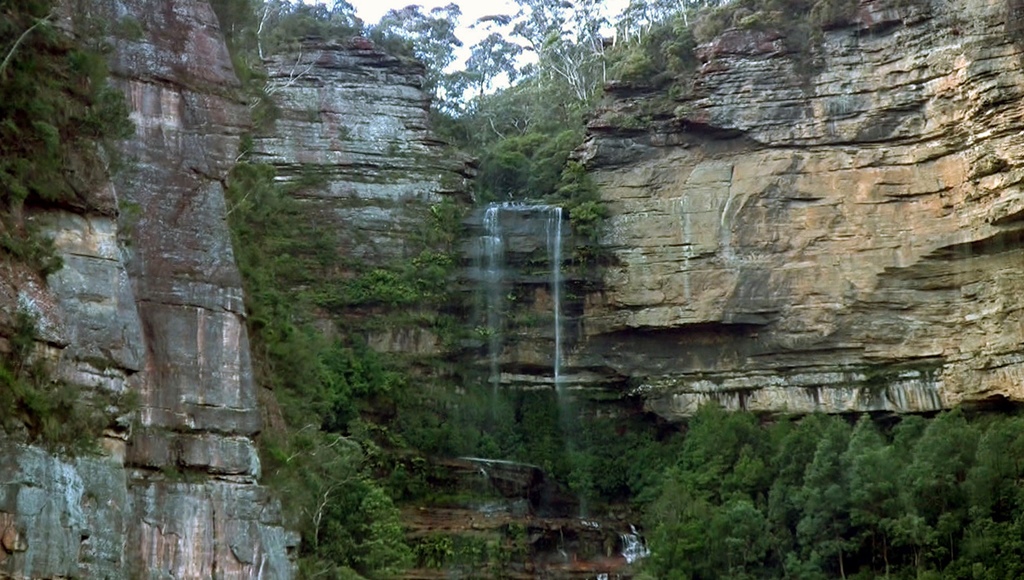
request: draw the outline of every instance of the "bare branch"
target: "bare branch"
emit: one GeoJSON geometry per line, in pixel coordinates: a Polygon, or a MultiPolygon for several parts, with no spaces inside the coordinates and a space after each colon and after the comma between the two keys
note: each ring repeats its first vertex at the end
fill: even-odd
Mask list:
{"type": "Polygon", "coordinates": [[[23,42],[33,30],[48,22],[54,16],[55,12],[53,10],[44,17],[36,20],[36,22],[22,33],[16,40],[0,65],[0,75],[2,75],[16,51],[23,42]]]}
{"type": "Polygon", "coordinates": [[[505,137],[496,127],[494,123],[494,119],[493,117],[489,117],[488,119],[492,130],[500,139],[505,139],[505,137]]]}
{"type": "Polygon", "coordinates": [[[292,66],[288,73],[288,77],[286,81],[280,82],[276,80],[268,81],[265,91],[266,95],[271,95],[279,90],[293,86],[296,82],[313,69],[322,54],[322,51],[312,58],[305,67],[299,70],[303,54],[300,48],[296,61],[292,66]]]}

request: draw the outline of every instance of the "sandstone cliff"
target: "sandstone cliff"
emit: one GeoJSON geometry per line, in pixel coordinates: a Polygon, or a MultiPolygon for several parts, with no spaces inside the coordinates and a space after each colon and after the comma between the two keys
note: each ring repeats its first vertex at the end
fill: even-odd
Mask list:
{"type": "MultiPolygon", "coordinates": [[[[271,128],[255,136],[250,161],[274,166],[278,177],[303,204],[302,221],[310,231],[329,231],[332,255],[323,259],[316,276],[326,292],[339,297],[347,295],[345,285],[374,270],[395,272],[424,266],[416,260],[424,252],[443,252],[457,232],[438,232],[440,208],[455,210],[468,202],[469,181],[475,172],[470,158],[434,137],[429,125],[430,96],[424,91],[425,69],[421,62],[383,52],[366,39],[358,38],[343,43],[313,39],[306,41],[299,52],[271,57],[266,63],[271,96],[279,112],[271,128]]],[[[364,331],[370,346],[378,351],[435,356],[443,351],[437,335],[428,326],[391,321],[366,329],[359,323],[369,315],[381,320],[391,304],[370,292],[365,295],[336,299],[337,305],[326,307],[321,317],[343,331],[364,331]]],[[[396,309],[403,317],[409,310],[424,309],[426,317],[445,305],[431,303],[431,297],[420,294],[396,309]]]]}
{"type": "Polygon", "coordinates": [[[102,455],[68,459],[31,446],[8,443],[0,448],[0,522],[3,531],[0,576],[35,578],[63,577],[288,578],[294,573],[289,554],[298,538],[283,528],[279,506],[256,482],[261,468],[251,437],[261,429],[245,328],[240,281],[227,232],[222,182],[236,155],[239,136],[249,123],[244,105],[233,98],[237,83],[214,13],[206,2],[132,0],[63,5],[66,27],[73,30],[82,19],[129,24],[141,33],[112,39],[112,74],[127,97],[136,134],[119,145],[129,167],[100,188],[82,211],[38,209],[33,217],[52,232],[66,265],[45,283],[27,274],[7,278],[2,308],[8,316],[21,307],[36,316],[41,347],[56,364],[57,375],[80,389],[85,400],[93,393],[138,394],[138,412],[111,421],[102,455]]]}
{"type": "Polygon", "coordinates": [[[603,277],[603,291],[587,295],[582,325],[584,336],[569,358],[576,370],[601,369],[605,381],[629,380],[647,408],[671,419],[687,415],[705,400],[758,411],[929,411],[961,403],[1024,398],[1024,311],[1020,297],[1024,284],[1024,194],[1022,190],[1024,55],[1013,4],[973,1],[897,3],[877,0],[862,2],[852,25],[827,31],[810,56],[788,53],[784,39],[770,33],[732,30],[698,50],[701,63],[690,85],[669,95],[635,86],[612,87],[607,108],[593,123],[585,157],[612,214],[602,243],[618,261],[603,277]]]}

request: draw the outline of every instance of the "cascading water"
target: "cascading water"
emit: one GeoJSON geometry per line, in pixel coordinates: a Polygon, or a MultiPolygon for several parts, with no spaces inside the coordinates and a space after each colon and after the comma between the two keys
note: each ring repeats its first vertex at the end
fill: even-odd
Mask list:
{"type": "Polygon", "coordinates": [[[628,564],[632,564],[641,559],[650,555],[650,551],[647,547],[634,525],[630,525],[630,532],[620,534],[620,540],[622,544],[622,554],[628,564]]]}
{"type": "Polygon", "coordinates": [[[561,272],[562,260],[562,207],[551,207],[547,227],[547,238],[548,255],[551,265],[551,280],[554,322],[553,382],[560,399],[562,396],[561,369],[562,347],[561,300],[562,278],[561,272]]]}
{"type": "Polygon", "coordinates": [[[503,213],[517,213],[524,217],[533,214],[546,215],[545,228],[547,258],[550,264],[550,282],[553,315],[554,335],[552,380],[561,399],[562,334],[561,299],[563,282],[561,268],[563,256],[563,211],[561,207],[544,205],[529,205],[506,202],[489,205],[485,210],[482,219],[484,232],[481,238],[481,276],[485,291],[486,331],[488,339],[490,370],[490,380],[496,391],[501,379],[500,359],[502,343],[506,287],[510,282],[506,277],[506,246],[509,242],[501,217],[503,213]]]}
{"type": "Polygon", "coordinates": [[[500,384],[500,369],[499,360],[501,345],[501,327],[504,295],[502,286],[504,271],[504,251],[499,218],[502,205],[492,204],[486,208],[483,219],[484,234],[481,238],[483,269],[483,282],[485,289],[485,313],[490,368],[489,379],[495,392],[500,384]]]}

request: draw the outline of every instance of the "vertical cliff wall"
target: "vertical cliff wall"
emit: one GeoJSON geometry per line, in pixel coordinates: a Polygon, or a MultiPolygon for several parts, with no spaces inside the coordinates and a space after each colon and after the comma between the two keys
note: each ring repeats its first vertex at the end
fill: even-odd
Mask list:
{"type": "Polygon", "coordinates": [[[972,401],[1024,398],[1024,270],[1024,194],[1022,190],[1024,55],[1014,1],[897,2],[863,1],[851,25],[825,31],[819,44],[799,55],[776,33],[732,29],[698,51],[701,63],[692,80],[670,91],[623,85],[611,88],[607,109],[592,123],[586,158],[612,214],[602,243],[619,262],[605,273],[603,292],[588,295],[584,320],[585,341],[570,358],[577,369],[605,368],[607,377],[631,378],[632,393],[644,397],[648,408],[668,417],[684,417],[704,401],[716,400],[731,408],[779,411],[926,411],[972,401]]]}
{"type": "Polygon", "coordinates": [[[445,214],[456,215],[468,202],[469,180],[475,172],[469,157],[436,139],[429,128],[430,95],[424,90],[425,70],[421,62],[384,53],[366,39],[358,38],[346,42],[306,41],[299,52],[270,57],[267,62],[270,96],[279,112],[271,127],[255,137],[249,160],[274,166],[278,178],[303,205],[301,220],[311,232],[325,232],[333,247],[316,268],[314,285],[323,295],[321,317],[346,332],[363,333],[370,346],[378,351],[435,356],[444,348],[429,319],[447,305],[439,302],[445,286],[427,288],[412,282],[432,266],[448,267],[446,253],[456,234],[457,221],[451,221],[452,231],[445,231],[445,214]],[[399,298],[392,292],[374,292],[379,289],[413,293],[399,298]],[[421,312],[420,322],[410,323],[410,312],[421,312]],[[405,319],[388,318],[387,311],[405,319]]]}
{"type": "Polygon", "coordinates": [[[64,27],[74,29],[86,19],[133,32],[112,37],[111,73],[127,97],[136,134],[117,146],[128,167],[93,193],[82,211],[34,209],[34,219],[51,231],[66,265],[45,283],[24,271],[5,282],[3,310],[8,317],[19,308],[35,315],[42,352],[55,362],[56,375],[78,388],[86,401],[92,392],[135,395],[139,409],[119,420],[115,417],[127,409],[110,408],[111,420],[101,455],[68,459],[39,448],[11,442],[0,447],[0,575],[31,578],[56,577],[123,578],[289,578],[294,572],[288,553],[298,540],[283,528],[279,506],[257,482],[260,464],[251,438],[261,429],[242,307],[242,292],[226,225],[222,183],[237,153],[239,135],[248,125],[247,110],[235,97],[237,82],[213,12],[207,2],[130,0],[63,5],[64,27]]]}

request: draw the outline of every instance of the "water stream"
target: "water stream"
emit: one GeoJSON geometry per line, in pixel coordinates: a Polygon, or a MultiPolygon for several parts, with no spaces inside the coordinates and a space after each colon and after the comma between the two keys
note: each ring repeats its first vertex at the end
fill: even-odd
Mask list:
{"type": "Polygon", "coordinates": [[[504,304],[503,280],[504,274],[504,251],[499,218],[501,205],[491,204],[486,208],[483,219],[484,234],[481,238],[481,249],[483,276],[483,283],[485,290],[485,318],[488,344],[489,366],[489,379],[495,394],[500,384],[500,368],[501,332],[504,304]]]}
{"type": "Polygon", "coordinates": [[[562,207],[546,205],[532,205],[506,202],[489,204],[485,209],[482,222],[484,232],[480,239],[481,255],[481,276],[484,289],[485,319],[490,369],[489,380],[496,391],[501,381],[500,363],[505,322],[506,295],[515,281],[509,279],[507,259],[512,238],[516,236],[540,236],[539,228],[544,227],[546,258],[550,265],[549,284],[552,304],[553,326],[552,381],[560,400],[562,396],[562,293],[563,279],[562,272],[564,227],[562,207]],[[523,224],[534,221],[533,215],[540,217],[545,221],[536,220],[535,225],[523,229],[523,224]],[[503,220],[502,215],[511,213],[518,214],[517,220],[503,220]],[[519,231],[508,231],[514,226],[505,222],[518,222],[519,231]]]}
{"type": "Polygon", "coordinates": [[[620,540],[622,544],[622,554],[628,564],[632,564],[641,559],[650,555],[650,552],[635,526],[631,524],[629,533],[624,533],[620,534],[620,540]]]}
{"type": "Polygon", "coordinates": [[[562,343],[561,304],[562,277],[561,273],[562,261],[562,239],[563,227],[561,207],[551,207],[549,211],[547,230],[547,242],[548,256],[551,266],[551,290],[553,306],[554,330],[553,379],[556,391],[560,400],[563,398],[561,376],[562,343]]]}

